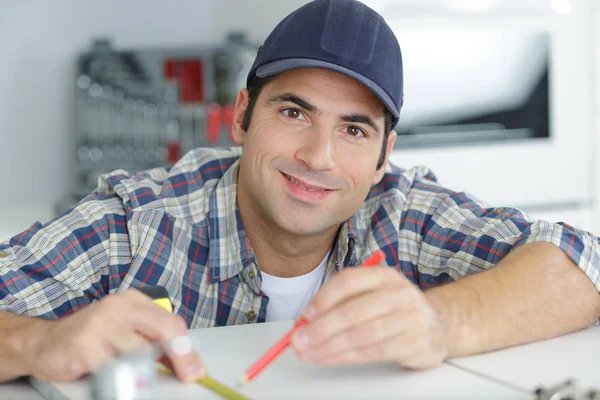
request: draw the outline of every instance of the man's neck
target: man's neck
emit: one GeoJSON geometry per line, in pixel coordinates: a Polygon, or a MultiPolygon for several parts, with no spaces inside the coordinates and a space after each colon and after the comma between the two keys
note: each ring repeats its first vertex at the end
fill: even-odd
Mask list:
{"type": "Polygon", "coordinates": [[[338,227],[312,236],[294,235],[281,229],[256,213],[252,207],[245,207],[239,203],[239,208],[243,226],[261,271],[265,272],[270,275],[281,277],[293,277],[305,274],[316,268],[334,245],[338,229],[338,227]]]}
{"type": "Polygon", "coordinates": [[[282,277],[293,277],[303,275],[313,270],[317,267],[333,246],[335,238],[335,233],[327,235],[319,235],[319,237],[301,238],[296,237],[291,239],[288,235],[287,239],[281,234],[275,234],[259,229],[255,226],[248,226],[244,223],[246,233],[261,271],[265,272],[271,275],[282,277]]]}

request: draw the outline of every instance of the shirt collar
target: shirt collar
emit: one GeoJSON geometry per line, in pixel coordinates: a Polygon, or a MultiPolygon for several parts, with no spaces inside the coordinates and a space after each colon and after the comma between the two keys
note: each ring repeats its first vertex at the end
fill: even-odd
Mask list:
{"type": "Polygon", "coordinates": [[[362,262],[376,251],[386,247],[390,238],[380,232],[376,232],[378,225],[376,222],[378,219],[377,213],[382,212],[387,213],[387,209],[391,208],[397,210],[402,210],[406,197],[406,193],[398,191],[392,194],[387,191],[382,183],[372,187],[367,197],[359,209],[346,221],[341,225],[336,243],[336,248],[334,253],[335,265],[335,269],[339,271],[345,267],[360,265],[362,262]]]}
{"type": "Polygon", "coordinates": [[[225,173],[210,195],[209,202],[209,258],[210,282],[213,283],[226,280],[237,275],[246,267],[252,264],[254,257],[242,223],[237,201],[237,186],[239,166],[239,158],[225,173]]]}

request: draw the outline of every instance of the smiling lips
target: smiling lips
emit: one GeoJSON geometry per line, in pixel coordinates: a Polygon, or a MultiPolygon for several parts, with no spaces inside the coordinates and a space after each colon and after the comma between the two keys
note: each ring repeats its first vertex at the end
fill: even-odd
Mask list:
{"type": "Polygon", "coordinates": [[[304,181],[300,180],[296,178],[283,173],[282,173],[289,181],[295,184],[299,187],[307,191],[312,192],[325,192],[332,191],[332,189],[330,189],[314,185],[312,185],[304,181]]]}

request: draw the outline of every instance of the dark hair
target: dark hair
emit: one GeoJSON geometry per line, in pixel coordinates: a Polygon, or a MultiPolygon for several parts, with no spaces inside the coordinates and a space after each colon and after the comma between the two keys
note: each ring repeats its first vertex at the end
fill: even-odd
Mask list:
{"type": "MultiPolygon", "coordinates": [[[[272,80],[274,76],[262,78],[255,77],[248,83],[248,105],[245,111],[242,122],[242,129],[247,132],[249,127],[253,110],[260,93],[265,86],[272,80]]],[[[387,108],[385,108],[384,115],[384,134],[381,152],[377,165],[377,169],[381,168],[384,164],[389,134],[392,128],[392,115],[387,108]]]]}

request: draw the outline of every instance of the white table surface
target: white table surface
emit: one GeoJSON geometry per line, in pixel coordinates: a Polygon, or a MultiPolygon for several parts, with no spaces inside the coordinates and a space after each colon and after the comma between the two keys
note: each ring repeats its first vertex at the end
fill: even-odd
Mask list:
{"type": "Polygon", "coordinates": [[[569,378],[574,378],[584,387],[600,390],[600,327],[592,327],[560,337],[507,349],[451,361],[451,363],[471,371],[518,386],[522,388],[532,390],[541,385],[547,387],[554,385],[569,378]]]}
{"type": "Polygon", "coordinates": [[[44,397],[31,387],[29,383],[24,379],[21,379],[7,383],[0,384],[0,400],[44,400],[44,397]]]}
{"type": "MultiPolygon", "coordinates": [[[[438,368],[426,371],[406,371],[392,364],[374,364],[366,366],[322,367],[313,364],[300,362],[292,351],[286,351],[278,360],[241,391],[252,399],[388,399],[392,398],[421,399],[531,399],[526,393],[490,380],[448,364],[444,364],[438,368]]],[[[190,334],[212,377],[234,387],[242,373],[292,326],[291,321],[195,330],[190,334]]],[[[197,384],[181,384],[172,377],[160,376],[156,399],[217,399],[211,392],[197,384]]],[[[90,399],[86,380],[68,384],[42,383],[41,389],[46,397],[54,399],[72,399],[83,400],[90,399]]],[[[40,388],[39,381],[35,386],[40,388]]]]}
{"type": "MultiPolygon", "coordinates": [[[[573,377],[586,388],[600,388],[600,327],[594,327],[557,338],[485,354],[450,361],[435,369],[426,371],[407,371],[390,364],[328,368],[300,362],[292,351],[288,351],[241,392],[254,399],[296,398],[327,399],[336,398],[359,399],[382,399],[399,398],[422,399],[533,399],[532,392],[538,385],[551,386],[573,377]]],[[[261,324],[194,330],[189,332],[212,377],[232,386],[248,366],[291,327],[291,322],[261,324]]],[[[217,399],[214,395],[199,385],[178,383],[174,378],[160,376],[156,399],[217,399]]],[[[71,399],[84,400],[89,398],[87,382],[84,380],[70,384],[36,383],[46,398],[66,400],[71,399]]],[[[0,400],[41,400],[41,396],[22,380],[0,386],[0,400]]]]}

